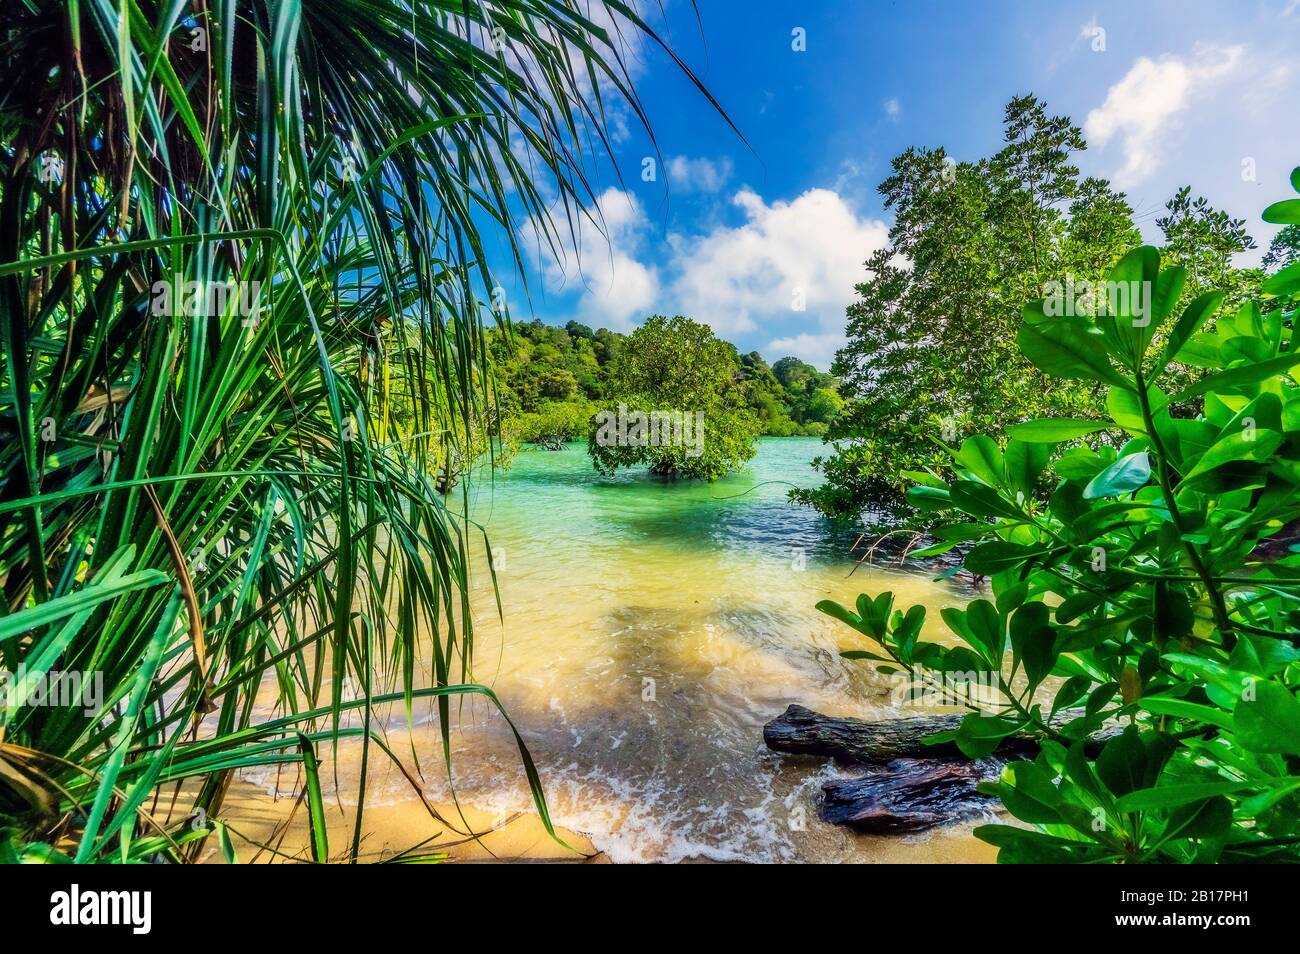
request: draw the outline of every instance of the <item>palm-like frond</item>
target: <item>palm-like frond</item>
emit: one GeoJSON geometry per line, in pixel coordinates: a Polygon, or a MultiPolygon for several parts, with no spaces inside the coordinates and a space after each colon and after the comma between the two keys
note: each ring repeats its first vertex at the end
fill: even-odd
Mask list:
{"type": "MultiPolygon", "coordinates": [[[[484,229],[514,237],[525,219],[555,244],[591,200],[587,157],[602,148],[609,94],[642,114],[607,22],[658,40],[633,9],[614,0],[589,6],[571,0],[480,2],[396,0],[65,0],[17,0],[0,13],[0,69],[13,80],[0,100],[0,310],[4,353],[0,459],[0,667],[103,673],[106,697],[95,709],[32,706],[11,690],[0,739],[0,821],[25,840],[68,843],[79,860],[153,852],[192,858],[197,843],[174,824],[148,831],[146,802],[165,784],[202,780],[182,814],[218,811],[230,770],[253,764],[302,761],[315,742],[351,733],[367,741],[376,698],[410,707],[419,696],[437,700],[445,740],[452,694],[487,691],[469,683],[473,633],[467,598],[467,527],[450,513],[438,488],[437,471],[486,409],[481,306],[496,285],[484,252],[484,229]],[[389,362],[399,362],[420,439],[394,442],[386,432],[389,362]],[[186,315],[186,302],[229,284],[246,295],[261,287],[255,322],[234,298],[186,315]],[[279,717],[258,708],[258,689],[273,678],[279,717]],[[417,686],[417,660],[433,658],[433,686],[417,686]]],[[[545,818],[535,771],[520,748],[545,818]]]]}

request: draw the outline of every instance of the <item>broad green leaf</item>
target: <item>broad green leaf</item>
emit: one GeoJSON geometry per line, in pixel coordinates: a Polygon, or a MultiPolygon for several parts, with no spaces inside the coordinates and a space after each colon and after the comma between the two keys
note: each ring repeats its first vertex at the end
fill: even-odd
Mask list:
{"type": "Polygon", "coordinates": [[[1233,805],[1224,795],[1213,795],[1203,801],[1195,802],[1176,808],[1171,814],[1164,837],[1209,839],[1214,840],[1222,838],[1231,826],[1233,817],[1233,805]]]}
{"type": "Polygon", "coordinates": [[[1237,742],[1250,749],[1260,752],[1300,755],[1300,703],[1288,689],[1276,682],[1261,681],[1254,684],[1254,698],[1245,698],[1237,704],[1233,717],[1237,742]]]}
{"type": "Polygon", "coordinates": [[[1020,492],[1027,498],[1032,497],[1040,477],[1050,461],[1051,449],[1048,445],[1021,441],[1013,438],[1008,442],[1004,455],[1006,475],[1012,489],[1020,492]]]}
{"type": "Polygon", "coordinates": [[[1061,602],[1055,610],[1055,617],[1058,624],[1063,625],[1069,624],[1085,613],[1099,605],[1105,597],[1093,592],[1085,591],[1071,595],[1061,602]]]}
{"type": "Polygon", "coordinates": [[[926,617],[926,610],[923,605],[917,604],[910,607],[896,626],[892,635],[899,658],[904,662],[910,664],[913,660],[913,651],[915,647],[926,617]]]}
{"type": "Polygon", "coordinates": [[[1213,391],[1220,391],[1256,383],[1280,375],[1286,374],[1300,362],[1300,353],[1288,353],[1258,364],[1249,364],[1231,368],[1212,374],[1184,390],[1171,399],[1171,403],[1182,403],[1202,394],[1213,391]]]}
{"type": "Polygon", "coordinates": [[[1004,469],[1003,456],[996,443],[991,438],[984,435],[976,435],[964,440],[955,459],[973,475],[991,486],[998,487],[1004,483],[1004,469]]]}
{"type": "Polygon", "coordinates": [[[1040,419],[1011,426],[1007,431],[1008,435],[1018,440],[1030,443],[1057,443],[1077,439],[1104,429],[1109,426],[1108,422],[1073,419],[1040,419]]]}
{"type": "Polygon", "coordinates": [[[836,602],[831,600],[822,600],[815,605],[815,609],[822,613],[838,620],[858,631],[866,633],[863,621],[859,616],[836,602]]]}
{"type": "Polygon", "coordinates": [[[1078,447],[1069,450],[1054,462],[1055,471],[1066,480],[1076,481],[1090,480],[1107,465],[1107,460],[1088,447],[1078,447]]]}
{"type": "MultiPolygon", "coordinates": [[[[1135,390],[1120,388],[1110,388],[1107,393],[1106,401],[1107,409],[1116,424],[1132,434],[1143,435],[1147,433],[1146,425],[1138,395],[1135,390]]],[[[1155,385],[1148,387],[1148,400],[1153,418],[1159,428],[1164,420],[1168,419],[1167,405],[1169,400],[1155,385]]]]}
{"type": "Polygon", "coordinates": [[[1275,430],[1259,429],[1228,434],[1206,450],[1184,478],[1185,484],[1214,469],[1238,462],[1257,462],[1269,459],[1282,443],[1283,435],[1275,430]]]}
{"type": "Polygon", "coordinates": [[[1022,724],[998,717],[985,715],[978,713],[970,713],[961,721],[955,741],[959,749],[970,758],[983,758],[995,752],[1003,739],[1021,729],[1022,724]]]}
{"type": "Polygon", "coordinates": [[[1055,665],[1057,658],[1057,634],[1048,623],[1051,611],[1044,603],[1028,603],[1011,616],[1009,631],[1011,645],[1024,670],[1031,691],[1041,684],[1055,665]]]}
{"type": "Polygon", "coordinates": [[[1116,370],[1108,358],[1106,342],[1100,331],[1081,320],[1057,319],[1036,325],[1022,324],[1016,337],[1022,352],[1042,371],[1057,377],[1091,380],[1122,387],[1133,387],[1132,383],[1116,370]]]}
{"type": "Polygon", "coordinates": [[[1078,702],[1087,692],[1093,683],[1091,677],[1084,675],[1078,675],[1067,679],[1058,690],[1053,700],[1052,709],[1053,713],[1071,706],[1078,702]]]}
{"type": "Polygon", "coordinates": [[[1224,296],[1222,292],[1210,291],[1199,296],[1188,305],[1173,326],[1153,375],[1158,377],[1172,361],[1179,359],[1180,353],[1209,317],[1216,313],[1222,303],[1224,296]]]}
{"type": "Polygon", "coordinates": [[[1172,716],[1177,718],[1200,722],[1230,730],[1233,729],[1232,714],[1222,709],[1167,696],[1145,696],[1137,702],[1141,708],[1154,714],[1172,716]]]}
{"type": "Polygon", "coordinates": [[[1022,565],[1029,561],[1043,556],[1051,550],[1046,548],[1020,545],[998,540],[978,545],[966,554],[963,563],[968,571],[985,576],[991,576],[1004,570],[1022,565]]]}
{"type": "MultiPolygon", "coordinates": [[[[1283,298],[1289,298],[1295,296],[1300,290],[1300,260],[1290,264],[1274,275],[1270,276],[1264,280],[1260,287],[1261,292],[1267,295],[1283,298]]],[[[1300,200],[1294,200],[1299,204],[1300,200]]]]}
{"type": "Polygon", "coordinates": [[[1127,726],[1121,735],[1109,741],[1104,745],[1096,763],[1097,774],[1110,792],[1117,796],[1122,796],[1142,787],[1147,767],[1148,752],[1136,727],[1127,726]]]}
{"type": "Polygon", "coordinates": [[[1199,333],[1192,336],[1178,352],[1177,361],[1182,364],[1201,369],[1216,370],[1226,365],[1221,353],[1221,340],[1217,335],[1206,333],[1199,333]]]}
{"type": "Polygon", "coordinates": [[[970,602],[966,612],[966,623],[970,634],[974,636],[978,647],[985,650],[985,657],[995,665],[1000,661],[1005,650],[1005,622],[993,604],[983,599],[977,599],[970,602]]]}
{"type": "Polygon", "coordinates": [[[1151,473],[1150,461],[1146,451],[1126,455],[1109,466],[1090,481],[1083,493],[1084,499],[1093,499],[1118,496],[1132,492],[1146,485],[1150,479],[1151,473]]]}
{"type": "Polygon", "coordinates": [[[1169,809],[1207,799],[1213,796],[1228,794],[1260,788],[1269,783],[1261,781],[1218,782],[1171,784],[1136,790],[1123,795],[1116,800],[1116,808],[1122,812],[1130,812],[1169,809]]]}
{"type": "Polygon", "coordinates": [[[1300,199],[1290,199],[1276,202],[1266,207],[1262,215],[1264,221],[1274,224],[1300,224],[1300,199]]]}
{"type": "Polygon", "coordinates": [[[994,488],[978,482],[969,480],[959,480],[950,485],[949,495],[952,505],[968,514],[987,517],[1000,516],[1015,520],[1024,519],[1024,513],[1016,504],[1008,500],[994,488]]]}
{"type": "Polygon", "coordinates": [[[922,512],[929,512],[950,509],[954,505],[948,489],[925,486],[913,486],[908,488],[905,495],[908,502],[922,512]]]}
{"type": "Polygon", "coordinates": [[[1153,246],[1140,246],[1125,254],[1109,273],[1105,282],[1106,300],[1105,314],[1097,319],[1104,335],[1111,339],[1112,352],[1131,368],[1136,370],[1155,331],[1168,314],[1170,293],[1175,292],[1174,285],[1180,290],[1185,273],[1171,272],[1162,287],[1159,274],[1159,253],[1153,246]]]}

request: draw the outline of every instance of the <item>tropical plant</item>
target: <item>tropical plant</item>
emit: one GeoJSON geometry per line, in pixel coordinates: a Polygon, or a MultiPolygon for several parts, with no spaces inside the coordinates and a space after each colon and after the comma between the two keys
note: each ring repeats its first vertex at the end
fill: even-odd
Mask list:
{"type": "Polygon", "coordinates": [[[589,432],[591,420],[598,407],[591,402],[554,402],[546,404],[537,412],[521,414],[506,421],[506,433],[509,438],[541,445],[551,449],[562,449],[564,444],[585,438],[589,432]]]}
{"type": "Polygon", "coordinates": [[[1285,225],[1273,238],[1268,249],[1263,258],[1262,265],[1265,269],[1278,269],[1286,266],[1300,258],[1300,225],[1285,225]]]}
{"type": "Polygon", "coordinates": [[[759,429],[758,420],[749,408],[734,347],[715,337],[709,327],[680,316],[672,318],[652,316],[629,337],[611,371],[603,407],[596,413],[589,430],[588,451],[597,472],[613,475],[620,467],[647,466],[658,476],[716,480],[753,458],[759,429]],[[662,434],[652,415],[668,415],[666,429],[662,434]],[[644,427],[638,430],[634,419],[640,414],[644,427]]]}
{"type": "Polygon", "coordinates": [[[1162,259],[1169,265],[1179,265],[1187,270],[1186,295],[1194,297],[1206,291],[1217,290],[1224,293],[1224,307],[1232,311],[1255,296],[1261,278],[1258,270],[1237,268],[1233,263],[1234,258],[1242,253],[1256,248],[1256,243],[1247,230],[1244,220],[1231,218],[1226,212],[1212,207],[1204,197],[1192,198],[1190,186],[1184,186],[1166,203],[1165,214],[1155,220],[1163,234],[1162,259]]]}
{"type": "MultiPolygon", "coordinates": [[[[951,443],[971,433],[997,432],[1026,415],[1088,416],[1098,399],[1096,386],[1042,375],[1016,348],[1014,323],[1021,304],[1055,284],[1081,288],[1102,279],[1122,254],[1140,241],[1126,197],[1101,178],[1081,178],[1073,158],[1086,147],[1081,131],[1064,116],[1050,116],[1042,102],[1029,95],[1009,101],[1004,115],[1004,147],[989,158],[957,163],[941,149],[910,148],[893,160],[892,173],[878,189],[895,216],[888,244],[865,263],[868,273],[847,313],[846,342],[830,369],[843,380],[848,404],[831,425],[827,437],[835,452],[815,461],[826,477],[823,486],[793,492],[791,497],[838,518],[879,510],[890,525],[916,517],[900,500],[910,470],[943,466],[937,439],[951,443]]],[[[1202,282],[1228,282],[1234,308],[1257,282],[1255,273],[1232,268],[1231,256],[1253,244],[1238,222],[1182,189],[1161,219],[1171,256],[1192,270],[1190,287],[1203,291],[1202,282]]]]}
{"type": "MultiPolygon", "coordinates": [[[[1178,311],[1187,273],[1181,266],[1162,268],[1156,248],[1141,247],[1122,258],[1109,280],[1148,290],[1143,306],[1107,305],[1096,317],[1049,317],[1041,299],[1026,307],[1017,340],[1024,355],[1052,379],[1078,381],[1106,390],[1104,420],[1041,418],[1009,427],[1005,444],[979,435],[950,450],[952,477],[915,473],[910,502],[944,521],[925,557],[962,547],[961,567],[991,581],[992,595],[942,613],[959,646],[921,639],[924,607],[894,613],[892,594],[859,598],[856,612],[827,601],[818,607],[875,641],[875,648],[846,653],[923,680],[979,673],[997,692],[986,709],[975,705],[950,737],[972,759],[990,755],[1009,734],[1028,731],[1042,742],[1037,758],[1008,763],[999,781],[984,786],[1021,825],[988,825],[975,829],[1008,862],[1234,862],[1300,859],[1300,545],[1300,356],[1295,335],[1300,264],[1292,264],[1261,286],[1281,307],[1265,311],[1252,302],[1214,323],[1224,293],[1207,290],[1178,311]],[[1175,361],[1206,371],[1202,379],[1167,393],[1175,361]]],[[[1300,223],[1300,199],[1269,207],[1269,221],[1300,223]]]]}
{"type": "Polygon", "coordinates": [[[775,361],[770,370],[785,396],[786,412],[796,425],[792,432],[824,436],[827,428],[843,410],[844,402],[839,393],[840,381],[830,373],[818,371],[814,366],[794,357],[786,357],[775,361]]]}
{"type": "MultiPolygon", "coordinates": [[[[573,320],[561,328],[536,321],[515,325],[508,334],[489,329],[487,334],[503,432],[521,440],[557,447],[563,442],[586,437],[592,416],[606,393],[616,362],[629,336],[603,328],[595,331],[573,320]]],[[[795,365],[802,369],[798,375],[788,377],[789,386],[779,380],[760,353],[737,354],[747,405],[758,417],[762,434],[776,436],[825,433],[825,426],[840,406],[823,395],[810,404],[809,387],[834,388],[835,379],[794,358],[783,358],[775,364],[789,371],[795,365]]]]}
{"type": "MultiPolygon", "coordinates": [[[[467,599],[470,526],[454,517],[437,489],[437,470],[488,410],[481,306],[496,286],[483,252],[483,224],[513,240],[524,218],[550,243],[565,239],[548,214],[554,203],[575,213],[592,201],[582,157],[605,140],[606,109],[616,100],[642,115],[622,64],[618,29],[659,40],[627,4],[544,0],[467,4],[434,0],[205,0],[195,3],[20,0],[0,12],[0,317],[3,403],[0,407],[0,667],[12,674],[0,719],[0,844],[5,858],[192,859],[214,827],[228,848],[221,803],[235,769],[256,765],[298,765],[311,807],[314,858],[329,858],[314,747],[357,736],[361,771],[348,858],[359,857],[370,751],[394,755],[374,731],[376,707],[435,699],[446,751],[452,695],[492,693],[471,680],[473,629],[467,599]],[[32,705],[39,682],[61,671],[102,676],[103,698],[91,707],[32,705]],[[410,397],[400,441],[386,424],[395,362],[410,397]],[[432,658],[432,682],[419,684],[416,661],[432,658]]],[[[523,765],[549,827],[535,772],[521,743],[523,765]]]]}

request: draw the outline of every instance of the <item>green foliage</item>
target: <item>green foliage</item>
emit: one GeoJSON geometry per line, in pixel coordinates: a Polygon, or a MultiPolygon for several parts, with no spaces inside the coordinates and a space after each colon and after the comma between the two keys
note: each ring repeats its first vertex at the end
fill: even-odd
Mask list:
{"type": "Polygon", "coordinates": [[[1282,268],[1300,259],[1300,224],[1287,224],[1274,237],[1262,261],[1263,267],[1267,270],[1282,268]]]}
{"type": "Polygon", "coordinates": [[[1156,291],[1148,325],[1131,309],[1106,307],[1096,317],[1046,318],[1040,305],[1027,307],[1018,340],[1027,358],[1053,379],[1081,380],[1106,394],[1107,416],[1099,423],[1051,419],[1018,424],[1004,444],[978,435],[951,449],[946,479],[931,470],[908,493],[913,505],[941,521],[926,557],[962,547],[962,566],[991,580],[992,596],[942,613],[959,646],[920,640],[924,607],[892,613],[892,594],[860,598],[855,612],[827,601],[818,607],[862,633],[879,649],[849,653],[912,675],[987,672],[997,697],[964,719],[954,741],[972,758],[988,754],[1012,731],[1035,732],[1043,745],[1038,758],[1009,764],[998,782],[986,787],[1023,826],[989,825],[976,830],[1008,862],[1184,862],[1300,860],[1300,551],[1292,543],[1300,515],[1300,357],[1294,332],[1295,289],[1275,275],[1263,289],[1289,288],[1272,311],[1250,302],[1209,328],[1223,293],[1209,290],[1179,308],[1185,269],[1162,266],[1156,249],[1140,248],[1121,259],[1110,278],[1148,281],[1156,291]],[[1189,386],[1170,371],[1180,361],[1209,372],[1189,386]],[[1094,742],[1108,725],[1124,727],[1101,745],[1094,742]],[[1108,444],[1093,435],[1100,426],[1116,439],[1108,444]],[[1197,402],[1200,413],[1172,413],[1197,402]]]}
{"type": "Polygon", "coordinates": [[[716,338],[708,327],[680,316],[671,319],[658,315],[651,317],[628,338],[611,370],[602,409],[605,419],[592,422],[587,450],[597,471],[609,475],[621,468],[644,465],[658,475],[715,480],[740,467],[755,454],[759,423],[749,404],[734,347],[716,338]],[[626,412],[648,414],[659,412],[682,415],[704,427],[693,442],[671,439],[652,444],[648,434],[627,436],[618,429],[615,420],[626,412]]]}
{"type": "MultiPolygon", "coordinates": [[[[816,461],[825,476],[824,486],[791,494],[831,516],[854,516],[866,509],[896,509],[909,472],[945,466],[942,446],[970,433],[999,432],[1023,417],[1094,415],[1100,394],[1099,383],[1077,377],[1046,375],[1019,351],[1015,320],[1023,302],[1045,295],[1051,283],[1078,287],[1102,279],[1122,253],[1140,240],[1127,199],[1102,178],[1080,178],[1072,157],[1086,147],[1081,132],[1064,117],[1051,117],[1034,97],[1018,97],[1007,104],[1003,148],[991,158],[955,163],[940,149],[910,148],[893,160],[892,173],[878,189],[895,216],[889,244],[867,261],[868,280],[857,286],[858,300],[848,308],[847,339],[831,370],[843,379],[848,404],[828,430],[835,454],[816,461]]],[[[1188,300],[1205,287],[1225,287],[1234,306],[1258,283],[1258,274],[1232,269],[1231,255],[1253,245],[1239,223],[1182,189],[1162,219],[1170,256],[1190,269],[1188,300]]]]}
{"type": "Polygon", "coordinates": [[[589,432],[592,418],[599,407],[595,402],[581,401],[545,403],[537,412],[524,413],[506,420],[504,433],[513,440],[527,442],[557,448],[565,443],[585,438],[589,432]]]}
{"type": "Polygon", "coordinates": [[[772,367],[773,376],[785,392],[790,416],[803,433],[821,436],[842,411],[845,404],[839,393],[840,382],[833,374],[819,371],[811,365],[793,357],[786,357],[775,362],[772,367]]]}
{"type": "Polygon", "coordinates": [[[602,329],[595,333],[574,321],[564,328],[544,324],[539,319],[507,330],[493,329],[488,333],[489,350],[500,403],[505,416],[538,413],[546,404],[570,402],[578,404],[601,397],[609,366],[621,347],[624,336],[602,329]]]}
{"type": "Polygon", "coordinates": [[[1155,220],[1166,238],[1161,254],[1167,265],[1178,265],[1187,269],[1187,295],[1192,298],[1212,289],[1223,291],[1225,308],[1235,309],[1256,294],[1261,276],[1258,270],[1239,269],[1232,265],[1233,256],[1258,247],[1247,231],[1243,220],[1230,218],[1226,212],[1212,208],[1204,197],[1191,198],[1191,187],[1182,187],[1166,205],[1166,214],[1155,220]]]}
{"type": "MultiPolygon", "coordinates": [[[[587,424],[595,409],[591,405],[610,395],[608,382],[615,361],[627,344],[629,336],[602,328],[596,331],[572,320],[561,329],[535,320],[504,332],[493,330],[487,333],[502,420],[502,431],[525,441],[550,446],[588,434],[587,424]]],[[[772,369],[756,351],[741,356],[729,345],[738,364],[746,402],[758,419],[761,433],[770,436],[822,435],[843,405],[836,392],[837,379],[793,357],[780,359],[772,369]],[[815,406],[809,405],[817,389],[831,390],[832,395],[818,395],[815,406]]]]}
{"type": "Polygon", "coordinates": [[[836,420],[843,409],[845,403],[836,390],[822,387],[814,389],[809,393],[802,413],[807,421],[813,423],[827,425],[836,420]]]}
{"type": "MultiPolygon", "coordinates": [[[[34,678],[56,671],[102,675],[103,696],[80,705],[35,705],[26,682],[7,685],[0,720],[0,858],[124,862],[193,860],[214,830],[233,858],[220,813],[232,771],[272,764],[306,772],[316,855],[326,854],[314,758],[345,737],[394,757],[376,731],[386,708],[434,704],[448,754],[452,696],[493,694],[470,681],[469,533],[439,491],[493,425],[482,312],[496,281],[482,261],[481,223],[496,223],[512,247],[524,218],[550,243],[565,238],[548,214],[554,201],[572,210],[593,201],[581,156],[600,140],[607,99],[634,95],[606,23],[627,19],[625,5],[535,1],[446,9],[391,0],[289,2],[215,0],[191,4],[21,3],[0,7],[0,223],[0,586],[0,669],[34,678]],[[154,314],[188,283],[205,290],[228,282],[261,288],[255,317],[232,306],[154,314]],[[466,38],[499,36],[510,56],[466,38]],[[427,686],[417,661],[433,658],[427,686]]],[[[356,860],[363,831],[367,773],[362,770],[350,840],[336,849],[356,860]]],[[[522,765],[548,827],[537,774],[520,739],[522,765]]],[[[538,387],[566,394],[574,382],[552,377],[538,387]]]]}
{"type": "Polygon", "coordinates": [[[774,436],[789,436],[800,433],[803,429],[791,418],[790,396],[761,355],[754,351],[739,357],[740,370],[747,393],[748,403],[757,416],[762,434],[774,436]]]}

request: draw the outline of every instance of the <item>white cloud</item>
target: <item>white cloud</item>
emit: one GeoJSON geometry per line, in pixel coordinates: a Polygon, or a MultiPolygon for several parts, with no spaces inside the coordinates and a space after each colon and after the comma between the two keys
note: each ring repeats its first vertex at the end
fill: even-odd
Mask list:
{"type": "Polygon", "coordinates": [[[702,157],[693,159],[685,156],[678,156],[667,159],[665,166],[671,187],[684,192],[717,192],[723,188],[732,175],[733,165],[730,158],[724,157],[717,161],[702,157]]]}
{"type": "Polygon", "coordinates": [[[672,237],[674,260],[678,270],[670,294],[683,313],[711,325],[720,335],[748,331],[767,325],[794,321],[814,328],[813,333],[837,332],[843,327],[845,306],[853,299],[854,285],[862,280],[864,260],[887,242],[887,227],[882,221],[859,218],[837,192],[812,188],[791,201],[768,203],[753,191],[744,189],[734,195],[732,202],[743,211],[746,221],[737,227],[724,226],[694,238],[672,237]]]}
{"type": "Polygon", "coordinates": [[[574,317],[585,323],[625,330],[654,311],[660,296],[660,283],[656,271],[640,262],[649,221],[639,200],[630,193],[611,187],[597,197],[595,223],[584,218],[578,221],[576,241],[560,258],[544,241],[540,242],[536,228],[525,229],[524,237],[530,247],[537,249],[541,258],[542,272],[550,291],[561,292],[580,287],[574,317]]]}
{"type": "Polygon", "coordinates": [[[889,118],[896,121],[900,118],[902,109],[899,99],[895,97],[892,97],[884,101],[883,106],[885,112],[889,118]]]}
{"type": "MultiPolygon", "coordinates": [[[[562,292],[580,288],[571,314],[583,323],[626,330],[653,313],[682,314],[709,325],[719,336],[731,338],[751,331],[772,342],[764,349],[772,358],[792,353],[825,368],[843,340],[845,309],[854,297],[854,286],[865,278],[864,261],[887,242],[887,225],[879,220],[859,217],[840,195],[828,189],[810,189],[792,200],[768,202],[750,189],[740,189],[731,199],[745,219],[740,225],[722,225],[700,234],[670,234],[662,264],[649,264],[651,221],[634,195],[611,187],[597,198],[605,234],[584,221],[574,251],[559,260],[542,245],[543,271],[549,290],[562,292]]],[[[535,244],[535,233],[525,236],[535,244]]]]}
{"type": "Polygon", "coordinates": [[[1105,51],[1106,30],[1099,24],[1095,14],[1090,20],[1081,26],[1076,43],[1080,40],[1087,41],[1088,45],[1092,47],[1095,52],[1105,51]]]}
{"type": "Polygon", "coordinates": [[[831,190],[842,195],[852,183],[863,175],[864,169],[858,162],[846,158],[840,162],[840,171],[836,178],[831,190]]]}
{"type": "Polygon", "coordinates": [[[1128,187],[1149,177],[1161,164],[1180,115],[1186,111],[1195,97],[1199,101],[1208,96],[1214,83],[1231,75],[1241,63],[1244,53],[1243,46],[1222,47],[1200,44],[1187,59],[1167,55],[1158,60],[1142,57],[1136,61],[1125,76],[1110,88],[1102,105],[1089,113],[1084,125],[1084,132],[1092,145],[1103,148],[1118,137],[1125,164],[1112,176],[1119,186],[1128,187]]]}
{"type": "Polygon", "coordinates": [[[836,352],[847,342],[843,333],[810,334],[802,333],[796,336],[773,339],[764,349],[770,356],[793,356],[812,364],[822,370],[828,370],[836,352]]]}

